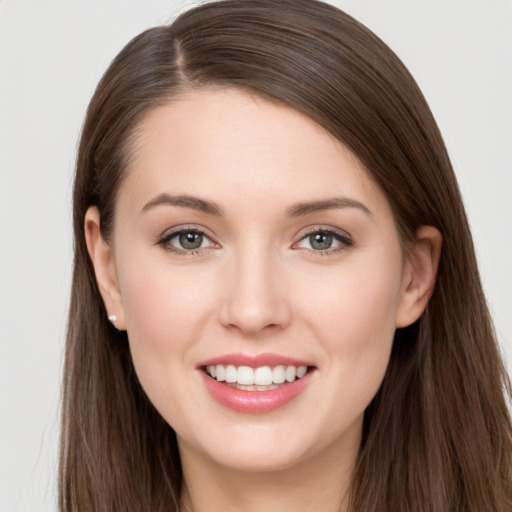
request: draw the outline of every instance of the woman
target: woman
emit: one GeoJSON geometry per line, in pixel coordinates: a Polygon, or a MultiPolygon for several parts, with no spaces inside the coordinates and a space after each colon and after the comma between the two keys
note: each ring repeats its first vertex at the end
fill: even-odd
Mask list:
{"type": "Polygon", "coordinates": [[[377,37],[341,11],[316,1],[231,0],[208,4],[181,15],[171,26],[151,29],[131,41],[108,68],[91,102],[80,142],[74,191],[75,264],[65,372],[61,474],[61,510],[229,510],[456,511],[511,510],[511,424],[503,391],[510,392],[484,300],[464,209],[443,141],[422,95],[404,66],[377,37]]]}

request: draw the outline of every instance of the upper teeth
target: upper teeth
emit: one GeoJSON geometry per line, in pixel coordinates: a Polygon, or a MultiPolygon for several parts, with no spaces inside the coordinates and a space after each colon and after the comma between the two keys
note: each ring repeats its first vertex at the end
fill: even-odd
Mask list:
{"type": "Polygon", "coordinates": [[[220,382],[224,381],[228,383],[237,383],[241,385],[260,385],[267,386],[273,384],[281,384],[285,382],[292,382],[297,378],[302,378],[307,372],[307,366],[299,366],[301,367],[279,365],[274,367],[266,366],[252,368],[247,366],[221,365],[210,365],[206,367],[206,372],[212,377],[220,382]]]}

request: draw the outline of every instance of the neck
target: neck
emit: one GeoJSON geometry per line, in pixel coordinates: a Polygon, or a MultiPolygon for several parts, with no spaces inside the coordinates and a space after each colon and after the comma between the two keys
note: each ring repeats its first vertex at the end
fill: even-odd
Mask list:
{"type": "Polygon", "coordinates": [[[298,510],[305,512],[348,512],[348,495],[353,472],[357,457],[360,437],[342,446],[330,446],[323,452],[307,458],[292,467],[270,471],[243,471],[219,465],[206,457],[202,458],[183,442],[180,443],[184,480],[180,512],[233,512],[242,510],[246,512],[294,512],[298,510]]]}

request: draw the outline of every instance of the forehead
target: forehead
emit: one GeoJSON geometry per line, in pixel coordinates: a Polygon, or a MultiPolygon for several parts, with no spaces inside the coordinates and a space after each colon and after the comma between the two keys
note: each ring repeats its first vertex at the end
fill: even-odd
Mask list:
{"type": "Polygon", "coordinates": [[[159,193],[191,194],[207,198],[214,193],[219,201],[243,200],[248,205],[265,200],[280,203],[315,200],[334,195],[342,195],[375,203],[386,203],[384,197],[360,162],[342,143],[313,121],[297,111],[236,89],[207,89],[183,93],[166,104],[150,111],[139,126],[131,154],[127,177],[121,189],[120,200],[129,195],[131,201],[140,203],[159,193]]]}

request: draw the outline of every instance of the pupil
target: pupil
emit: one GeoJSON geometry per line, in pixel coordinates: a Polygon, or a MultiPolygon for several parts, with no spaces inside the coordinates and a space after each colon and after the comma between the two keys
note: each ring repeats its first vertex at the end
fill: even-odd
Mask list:
{"type": "Polygon", "coordinates": [[[332,235],[317,233],[309,237],[311,246],[314,249],[321,250],[325,250],[330,248],[332,244],[332,235]]]}
{"type": "Polygon", "coordinates": [[[202,237],[201,233],[189,232],[179,234],[179,240],[180,244],[184,249],[191,250],[201,247],[202,243],[202,237]]]}

